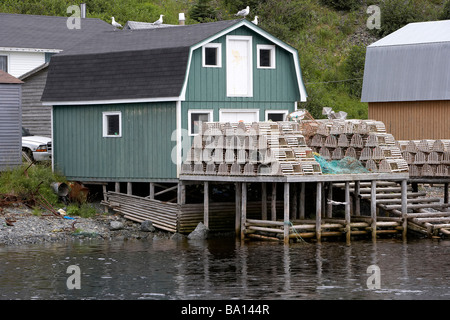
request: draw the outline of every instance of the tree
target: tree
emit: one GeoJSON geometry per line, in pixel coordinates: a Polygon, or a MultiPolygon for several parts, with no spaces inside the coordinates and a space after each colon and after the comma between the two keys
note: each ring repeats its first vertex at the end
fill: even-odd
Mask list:
{"type": "Polygon", "coordinates": [[[215,21],[217,18],[216,13],[212,7],[210,5],[210,0],[197,0],[197,3],[193,5],[194,6],[190,9],[189,14],[190,18],[196,21],[201,22],[215,21]]]}

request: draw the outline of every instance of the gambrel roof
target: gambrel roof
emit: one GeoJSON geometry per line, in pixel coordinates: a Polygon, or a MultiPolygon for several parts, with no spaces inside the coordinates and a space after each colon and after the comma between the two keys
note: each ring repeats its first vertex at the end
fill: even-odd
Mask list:
{"type": "Polygon", "coordinates": [[[120,30],[104,32],[85,41],[71,49],[52,57],[46,86],[42,98],[45,104],[76,104],[82,102],[86,104],[153,101],[168,101],[183,100],[192,51],[213,40],[244,25],[266,37],[271,41],[291,52],[293,56],[301,98],[305,99],[306,95],[301,77],[297,51],[293,48],[248,21],[241,19],[189,25],[184,25],[162,28],[139,30],[120,30]]]}

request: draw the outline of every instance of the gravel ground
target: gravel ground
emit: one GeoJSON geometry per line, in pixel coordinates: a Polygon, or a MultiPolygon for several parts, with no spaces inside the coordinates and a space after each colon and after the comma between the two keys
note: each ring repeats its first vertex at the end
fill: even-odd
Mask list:
{"type": "Polygon", "coordinates": [[[32,210],[22,205],[16,204],[17,205],[6,207],[0,207],[0,246],[9,245],[15,245],[39,243],[44,242],[69,241],[78,239],[93,238],[108,240],[115,239],[127,239],[170,238],[173,234],[159,230],[143,231],[141,224],[128,220],[124,219],[118,215],[108,214],[99,214],[93,218],[89,218],[73,217],[73,219],[68,219],[61,216],[56,216],[49,212],[44,212],[43,216],[37,216],[32,214],[32,210]]]}

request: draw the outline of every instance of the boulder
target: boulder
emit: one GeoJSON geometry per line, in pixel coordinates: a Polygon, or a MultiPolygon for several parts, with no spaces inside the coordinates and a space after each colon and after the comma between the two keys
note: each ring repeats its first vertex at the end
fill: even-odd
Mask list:
{"type": "Polygon", "coordinates": [[[197,226],[194,231],[193,231],[188,235],[188,239],[195,240],[204,240],[208,238],[209,230],[201,221],[197,226]]]}
{"type": "Polygon", "coordinates": [[[154,232],[156,230],[155,228],[150,220],[146,220],[141,223],[141,225],[140,230],[146,232],[154,232]]]}
{"type": "Polygon", "coordinates": [[[110,222],[110,224],[109,229],[112,230],[120,230],[124,228],[124,224],[122,222],[118,221],[114,221],[116,220],[110,222]]]}

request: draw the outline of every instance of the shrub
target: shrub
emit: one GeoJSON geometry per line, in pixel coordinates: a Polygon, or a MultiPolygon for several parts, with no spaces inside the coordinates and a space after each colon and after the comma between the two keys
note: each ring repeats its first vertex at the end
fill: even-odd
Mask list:
{"type": "Polygon", "coordinates": [[[350,51],[344,63],[344,72],[348,80],[349,79],[359,79],[357,80],[353,80],[346,83],[347,88],[349,93],[353,96],[359,98],[361,97],[362,85],[362,79],[364,74],[365,60],[366,49],[365,46],[353,46],[350,51]]]}
{"type": "Polygon", "coordinates": [[[340,10],[349,11],[358,9],[361,5],[361,0],[321,0],[321,1],[324,5],[328,6],[337,10],[340,10]]]}

